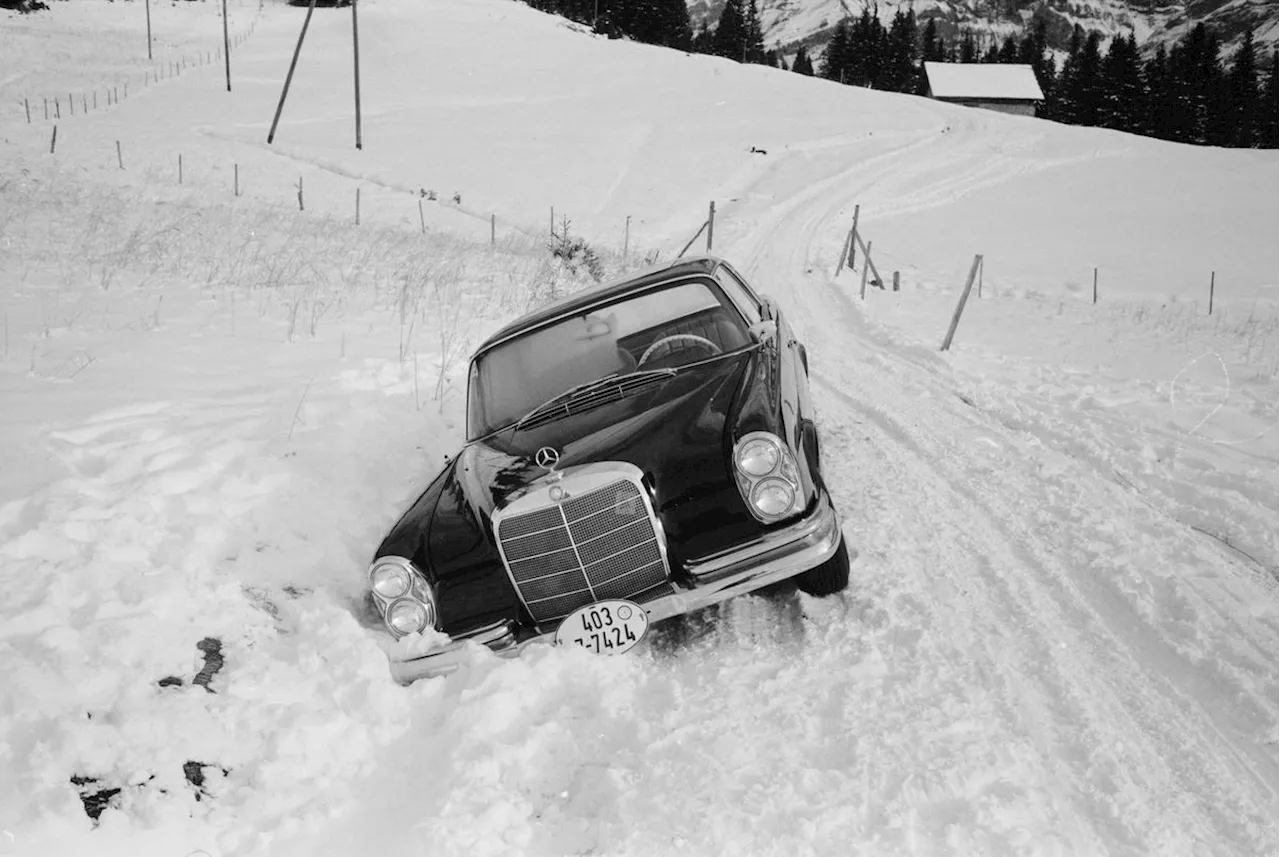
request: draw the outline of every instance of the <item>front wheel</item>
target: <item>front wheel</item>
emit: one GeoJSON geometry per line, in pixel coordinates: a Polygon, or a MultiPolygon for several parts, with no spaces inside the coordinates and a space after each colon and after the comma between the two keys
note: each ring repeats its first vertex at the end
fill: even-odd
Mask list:
{"type": "Polygon", "coordinates": [[[850,560],[846,543],[842,535],[839,547],[835,554],[822,564],[797,575],[793,578],[799,590],[809,595],[819,597],[831,595],[844,590],[848,586],[850,571],[850,560]]]}

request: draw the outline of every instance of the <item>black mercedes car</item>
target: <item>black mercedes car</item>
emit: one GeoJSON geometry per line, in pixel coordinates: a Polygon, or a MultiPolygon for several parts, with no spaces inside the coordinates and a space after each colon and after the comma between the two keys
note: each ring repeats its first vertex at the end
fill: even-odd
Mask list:
{"type": "Polygon", "coordinates": [[[471,357],[467,399],[467,441],[384,538],[368,571],[369,601],[390,634],[399,639],[431,630],[420,645],[389,646],[393,676],[403,683],[456,670],[465,647],[477,643],[509,655],[536,641],[575,644],[603,653],[623,652],[641,641],[650,623],[698,609],[791,577],[801,591],[822,597],[846,588],[850,564],[838,517],[822,477],[805,350],[776,307],[721,258],[686,258],[574,295],[518,319],[492,335],[471,357]]]}

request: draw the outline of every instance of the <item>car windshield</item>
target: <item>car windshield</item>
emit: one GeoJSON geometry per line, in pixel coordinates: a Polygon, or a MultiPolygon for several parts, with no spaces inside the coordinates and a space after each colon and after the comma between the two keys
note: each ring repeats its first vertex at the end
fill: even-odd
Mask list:
{"type": "Polygon", "coordinates": [[[676,368],[745,347],[752,341],[742,315],[711,280],[695,280],[645,293],[561,319],[496,345],[479,356],[471,367],[468,396],[468,436],[475,439],[519,420],[532,410],[573,388],[612,375],[625,375],[640,370],[676,368]]]}

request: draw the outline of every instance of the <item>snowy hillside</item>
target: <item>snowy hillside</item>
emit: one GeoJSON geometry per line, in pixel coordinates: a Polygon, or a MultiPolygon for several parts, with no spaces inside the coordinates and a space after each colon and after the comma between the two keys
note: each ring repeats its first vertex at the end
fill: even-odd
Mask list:
{"type": "Polygon", "coordinates": [[[36,16],[0,13],[0,855],[19,855],[807,855],[1257,855],[1277,852],[1277,299],[1277,154],[1193,147],[961,108],[599,37],[508,0],[361,0],[362,151],[354,148],[350,8],[316,10],[273,145],[265,142],[305,9],[230,0],[232,92],[226,91],[216,4],[152,3],[155,59],[148,61],[141,4],[67,0],[36,16]],[[589,240],[614,272],[679,251],[715,201],[715,247],[783,305],[809,347],[828,479],[858,557],[843,597],[751,596],[670,626],[626,658],[549,648],[509,662],[479,651],[460,673],[401,689],[389,679],[381,634],[359,610],[365,566],[381,535],[459,443],[466,349],[520,311],[584,283],[548,262],[550,218],[589,240]],[[902,290],[861,289],[863,268],[836,270],[855,208],[879,270],[902,290]],[[950,352],[937,350],[976,253],[985,262],[950,352]]]}

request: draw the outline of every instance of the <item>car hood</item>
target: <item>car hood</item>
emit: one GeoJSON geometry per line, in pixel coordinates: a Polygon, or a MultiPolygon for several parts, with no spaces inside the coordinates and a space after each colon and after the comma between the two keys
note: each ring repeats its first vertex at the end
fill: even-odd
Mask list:
{"type": "Polygon", "coordinates": [[[685,368],[668,380],[624,399],[530,429],[508,428],[468,445],[458,458],[456,476],[476,506],[476,511],[486,516],[507,503],[530,482],[548,473],[533,458],[542,447],[552,447],[559,455],[558,469],[599,461],[623,461],[640,468],[653,491],[655,509],[675,550],[693,556],[713,550],[709,540],[742,538],[742,527],[755,531],[760,526],[744,507],[729,466],[732,438],[725,425],[734,420],[743,400],[755,398],[743,393],[756,369],[758,350],[754,348],[685,368]]]}

